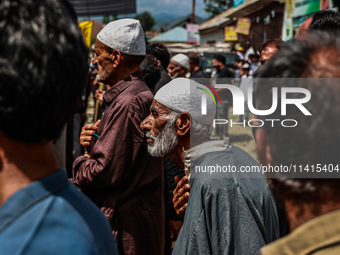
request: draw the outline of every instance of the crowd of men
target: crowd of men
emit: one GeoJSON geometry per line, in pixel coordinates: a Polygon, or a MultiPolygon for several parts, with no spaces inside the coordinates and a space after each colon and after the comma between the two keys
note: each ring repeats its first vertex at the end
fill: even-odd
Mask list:
{"type": "MultiPolygon", "coordinates": [[[[303,23],[296,39],[287,44],[278,39],[267,40],[258,54],[249,55],[249,59],[236,58],[234,71],[228,69],[224,55],[216,54],[213,59],[215,70],[211,77],[202,69],[198,53],[170,55],[163,44],[146,44],[144,32],[138,20],[124,19],[111,22],[101,30],[96,39],[92,64],[96,69],[96,80],[107,86],[107,91],[101,94],[104,110],[97,123],[84,125],[80,134],[80,144],[86,151],[73,162],[71,183],[56,156],[53,144],[81,102],[82,90],[88,74],[88,52],[77,24],[75,12],[67,0],[3,1],[0,5],[0,29],[2,33],[0,59],[0,239],[0,254],[179,254],[338,254],[340,250],[340,223],[339,175],[305,176],[301,178],[281,172],[266,176],[261,172],[241,172],[242,168],[261,169],[259,163],[246,152],[229,142],[227,128],[213,128],[214,118],[226,118],[233,99],[231,91],[213,87],[217,84],[231,84],[246,92],[250,86],[254,91],[257,111],[265,111],[273,107],[272,92],[290,89],[289,100],[297,99],[304,102],[286,108],[286,94],[279,94],[276,102],[278,107],[266,115],[257,115],[258,121],[265,123],[253,129],[259,159],[262,167],[281,166],[325,167],[331,173],[340,171],[338,146],[340,139],[339,121],[340,117],[339,65],[340,57],[340,15],[333,11],[321,11],[303,23]],[[294,119],[299,124],[290,128],[273,126],[265,118],[280,119],[284,110],[286,119],[294,119]],[[300,90],[310,92],[310,100],[302,100],[300,90]],[[211,171],[211,166],[222,169],[234,169],[234,171],[211,171]],[[216,104],[214,93],[218,94],[221,105],[216,104]],[[203,98],[205,103],[205,111],[201,110],[203,98]]],[[[245,114],[239,117],[247,121],[249,100],[245,99],[245,114]]]]}

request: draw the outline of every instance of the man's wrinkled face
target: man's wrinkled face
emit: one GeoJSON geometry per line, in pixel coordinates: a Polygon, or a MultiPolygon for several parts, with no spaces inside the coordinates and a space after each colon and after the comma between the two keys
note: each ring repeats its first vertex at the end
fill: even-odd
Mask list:
{"type": "Polygon", "coordinates": [[[180,71],[180,66],[175,63],[174,61],[170,61],[169,65],[168,66],[168,73],[171,78],[174,78],[179,77],[181,70],[180,71]]]}
{"type": "Polygon", "coordinates": [[[178,143],[175,126],[175,119],[171,117],[170,110],[166,107],[155,100],[154,100],[151,106],[150,110],[150,114],[141,124],[141,128],[146,131],[146,134],[148,146],[148,151],[151,156],[159,157],[166,155],[171,152],[175,148],[178,143]]]}
{"type": "Polygon", "coordinates": [[[92,62],[94,66],[95,64],[97,71],[97,75],[96,77],[97,81],[105,83],[109,83],[110,77],[114,72],[113,64],[110,57],[110,52],[107,51],[108,47],[103,44],[98,40],[97,39],[95,45],[94,49],[95,53],[92,62]]]}

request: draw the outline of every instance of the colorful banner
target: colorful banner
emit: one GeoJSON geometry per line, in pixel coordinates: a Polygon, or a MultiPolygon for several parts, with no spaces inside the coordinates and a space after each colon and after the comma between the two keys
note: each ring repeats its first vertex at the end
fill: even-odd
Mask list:
{"type": "Polygon", "coordinates": [[[195,24],[187,24],[186,28],[187,32],[187,42],[190,43],[199,43],[200,41],[199,29],[199,25],[195,24]]]}
{"type": "Polygon", "coordinates": [[[225,41],[238,41],[238,35],[235,29],[235,26],[226,26],[225,29],[225,41]]]}
{"type": "Polygon", "coordinates": [[[235,29],[237,33],[243,34],[245,35],[249,35],[251,24],[251,19],[249,18],[238,18],[237,25],[236,24],[236,29],[235,29]]]}
{"type": "Polygon", "coordinates": [[[83,34],[84,40],[86,46],[89,47],[91,46],[92,38],[92,34],[93,26],[94,22],[92,21],[84,21],[79,24],[79,26],[83,34]]]}
{"type": "Polygon", "coordinates": [[[233,7],[235,8],[240,5],[242,4],[247,0],[233,0],[233,7]]]}
{"type": "Polygon", "coordinates": [[[287,18],[292,18],[293,13],[296,0],[286,0],[286,4],[285,6],[286,10],[286,14],[287,18]]]}
{"type": "Polygon", "coordinates": [[[292,17],[293,18],[306,15],[311,14],[320,10],[322,10],[329,9],[333,7],[333,1],[331,0],[286,0],[287,16],[288,18],[292,17]],[[289,5],[289,9],[287,8],[289,5]]]}

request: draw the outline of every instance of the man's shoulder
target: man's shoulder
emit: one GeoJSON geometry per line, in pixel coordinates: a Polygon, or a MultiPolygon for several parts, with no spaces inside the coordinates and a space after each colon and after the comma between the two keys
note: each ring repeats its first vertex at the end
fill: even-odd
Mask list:
{"type": "Polygon", "coordinates": [[[340,233],[339,229],[340,215],[340,210],[336,210],[321,215],[317,217],[313,218],[299,226],[290,233],[289,234],[262,248],[261,254],[265,255],[274,254],[295,254],[299,255],[306,254],[306,251],[318,251],[315,254],[319,255],[340,254],[340,233]],[[299,241],[298,245],[296,245],[298,239],[299,241]],[[332,236],[332,238],[328,237],[332,236]]]}
{"type": "Polygon", "coordinates": [[[167,72],[163,69],[162,68],[160,81],[166,84],[167,83],[171,81],[171,78],[167,72]]]}
{"type": "MultiPolygon", "coordinates": [[[[91,201],[72,184],[71,183],[68,187],[61,191],[56,194],[51,194],[54,198],[54,202],[53,206],[56,209],[52,211],[54,215],[58,211],[62,213],[68,210],[73,221],[85,222],[91,232],[98,234],[100,234],[95,232],[100,232],[100,228],[104,228],[105,231],[109,227],[108,223],[105,217],[96,205],[91,201]]],[[[65,220],[71,220],[70,218],[65,220]]]]}
{"type": "Polygon", "coordinates": [[[199,69],[192,73],[191,79],[192,78],[208,78],[208,77],[205,72],[204,72],[202,68],[199,68],[199,69]]]}
{"type": "MultiPolygon", "coordinates": [[[[219,151],[214,151],[204,154],[197,159],[195,164],[191,170],[192,175],[195,179],[195,185],[203,187],[214,187],[214,189],[222,188],[225,189],[233,189],[238,186],[241,190],[248,189],[247,185],[254,186],[255,183],[259,184],[258,188],[262,189],[265,185],[264,177],[259,173],[255,172],[255,170],[260,170],[260,166],[252,156],[237,146],[230,145],[228,149],[219,151]],[[252,170],[255,173],[249,173],[248,169],[252,170]]],[[[210,189],[206,190],[210,192],[210,189]]]]}
{"type": "Polygon", "coordinates": [[[159,80],[155,86],[154,90],[154,94],[155,93],[162,87],[171,81],[171,79],[167,72],[163,69],[162,68],[161,75],[161,76],[159,80]]]}
{"type": "Polygon", "coordinates": [[[58,254],[102,254],[100,251],[106,251],[103,254],[115,253],[115,249],[114,240],[107,221],[104,216],[95,205],[91,202],[72,185],[68,185],[56,193],[52,193],[37,201],[33,201],[30,207],[26,208],[20,213],[6,230],[0,239],[0,246],[14,252],[6,254],[12,254],[19,249],[24,248],[31,254],[42,254],[42,252],[55,247],[58,249],[58,254]],[[45,249],[41,248],[41,243],[44,243],[45,249]],[[5,248],[4,244],[5,239],[7,243],[5,248]]]}
{"type": "Polygon", "coordinates": [[[257,162],[249,153],[238,147],[230,144],[227,149],[218,151],[213,151],[206,153],[199,157],[199,158],[198,162],[203,165],[214,162],[215,163],[220,163],[226,165],[232,165],[238,167],[242,165],[253,165],[257,166],[258,164],[257,162]]]}
{"type": "Polygon", "coordinates": [[[139,79],[134,79],[130,81],[126,89],[117,97],[117,102],[118,100],[120,104],[125,104],[129,105],[130,103],[135,101],[140,102],[147,102],[151,104],[151,103],[153,99],[153,95],[151,91],[149,89],[146,84],[143,80],[138,78],[139,79]]]}
{"type": "Polygon", "coordinates": [[[231,70],[227,67],[224,67],[219,74],[219,78],[232,78],[234,75],[232,71],[229,71],[231,70]]]}
{"type": "Polygon", "coordinates": [[[83,194],[75,188],[74,184],[70,184],[68,188],[61,192],[55,195],[55,202],[53,206],[53,214],[57,217],[61,215],[65,215],[64,220],[67,224],[71,224],[75,226],[75,231],[82,233],[87,233],[88,237],[93,239],[98,245],[103,244],[104,240],[114,240],[111,232],[111,228],[106,218],[96,205],[91,201],[83,194]],[[78,224],[82,225],[80,228],[78,224]]]}

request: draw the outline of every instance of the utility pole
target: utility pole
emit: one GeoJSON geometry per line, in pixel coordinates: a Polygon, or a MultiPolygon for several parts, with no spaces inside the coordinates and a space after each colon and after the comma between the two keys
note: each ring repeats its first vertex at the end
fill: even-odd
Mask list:
{"type": "Polygon", "coordinates": [[[192,4],[192,8],[191,21],[190,23],[192,24],[196,23],[194,22],[195,20],[195,0],[193,0],[192,4]]]}

